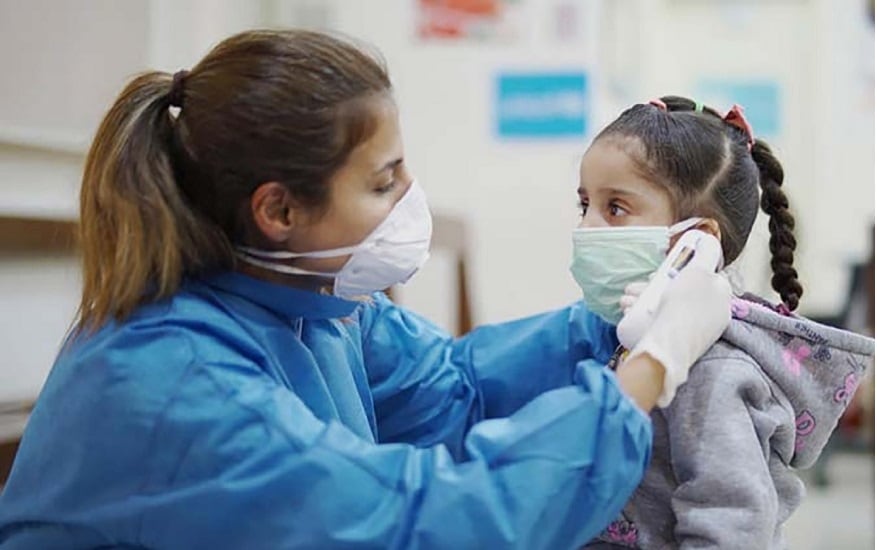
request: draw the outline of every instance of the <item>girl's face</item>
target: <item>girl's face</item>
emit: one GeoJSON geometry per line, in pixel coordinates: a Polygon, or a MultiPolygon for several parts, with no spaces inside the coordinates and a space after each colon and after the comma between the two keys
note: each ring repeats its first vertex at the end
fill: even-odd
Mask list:
{"type": "Polygon", "coordinates": [[[593,143],[582,158],[580,169],[580,182],[578,190],[582,212],[582,218],[579,227],[584,228],[615,226],[669,226],[675,222],[671,196],[664,188],[645,178],[637,168],[630,156],[618,142],[610,139],[602,139],[593,143]]]}

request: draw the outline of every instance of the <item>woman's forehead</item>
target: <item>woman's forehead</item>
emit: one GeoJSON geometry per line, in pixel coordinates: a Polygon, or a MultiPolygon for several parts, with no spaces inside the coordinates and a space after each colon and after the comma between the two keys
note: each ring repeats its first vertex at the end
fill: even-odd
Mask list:
{"type": "Polygon", "coordinates": [[[403,152],[402,139],[398,116],[398,112],[394,102],[389,99],[376,99],[370,107],[375,126],[374,130],[371,135],[354,149],[349,156],[347,164],[354,166],[360,171],[379,172],[389,164],[402,157],[403,152]]]}

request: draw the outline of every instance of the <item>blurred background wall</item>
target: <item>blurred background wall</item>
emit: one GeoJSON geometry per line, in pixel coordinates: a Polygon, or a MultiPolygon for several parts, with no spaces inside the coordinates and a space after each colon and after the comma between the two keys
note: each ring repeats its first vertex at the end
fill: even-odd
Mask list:
{"type": "MultiPolygon", "coordinates": [[[[743,103],[758,135],[772,143],[786,170],[786,188],[798,221],[798,267],[806,289],[800,312],[818,316],[836,316],[847,299],[851,265],[870,255],[874,204],[873,26],[862,0],[768,0],[731,2],[719,0],[367,0],[140,0],[0,0],[0,217],[76,220],[78,183],[85,150],[104,110],[127,79],[147,67],[171,71],[191,66],[218,40],[236,31],[257,26],[301,26],[342,31],[378,48],[388,62],[402,116],[409,165],[425,187],[435,212],[463,222],[471,312],[475,323],[493,322],[558,306],[577,298],[577,290],[568,273],[569,231],[577,222],[577,163],[595,132],[631,104],[669,93],[687,95],[724,110],[734,102],[743,103]],[[576,131],[512,136],[500,132],[500,81],[511,74],[543,80],[557,74],[575,74],[585,83],[579,104],[567,105],[583,123],[576,131]],[[471,12],[467,20],[433,8],[436,3],[471,12]]],[[[79,285],[74,256],[30,250],[0,251],[0,340],[7,360],[0,363],[0,398],[36,394],[73,314],[79,285]]],[[[438,248],[424,272],[396,293],[399,300],[451,329],[456,315],[451,258],[438,248]]],[[[770,296],[766,222],[761,217],[738,267],[747,289],[770,296]]]]}
{"type": "MultiPolygon", "coordinates": [[[[68,241],[78,213],[77,194],[84,153],[104,111],[129,77],[149,67],[171,72],[192,66],[215,43],[233,32],[254,27],[297,26],[345,32],[379,50],[389,65],[401,114],[408,163],[428,193],[434,212],[447,222],[429,264],[409,285],[395,290],[396,299],[455,331],[462,306],[476,324],[503,320],[566,304],[580,296],[568,272],[571,228],[577,223],[577,162],[595,133],[628,106],[665,94],[687,95],[722,110],[741,102],[758,135],[771,143],[786,170],[786,189],[798,222],[798,269],[806,288],[801,313],[835,321],[849,313],[853,267],[873,260],[874,178],[874,61],[873,2],[862,0],[125,0],[0,0],[0,350],[0,401],[35,398],[75,312],[79,288],[78,266],[68,241]],[[460,258],[465,262],[466,292],[461,301],[457,276],[460,258]]],[[[767,226],[762,215],[735,270],[743,288],[771,297],[767,226]]],[[[866,319],[860,330],[873,330],[873,319],[866,319]]]]}

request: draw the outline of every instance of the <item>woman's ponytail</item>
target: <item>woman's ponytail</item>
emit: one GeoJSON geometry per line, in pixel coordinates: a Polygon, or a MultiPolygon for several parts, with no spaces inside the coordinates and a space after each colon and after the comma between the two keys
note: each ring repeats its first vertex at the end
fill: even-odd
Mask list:
{"type": "Polygon", "coordinates": [[[175,179],[171,155],[171,145],[174,120],[169,111],[172,77],[166,73],[148,72],[137,77],[124,89],[102,121],[86,158],[80,196],[79,239],[83,261],[83,291],[79,310],[80,328],[95,329],[111,318],[122,319],[140,304],[169,296],[177,290],[185,274],[205,268],[225,257],[228,242],[218,230],[189,207],[175,179]]]}

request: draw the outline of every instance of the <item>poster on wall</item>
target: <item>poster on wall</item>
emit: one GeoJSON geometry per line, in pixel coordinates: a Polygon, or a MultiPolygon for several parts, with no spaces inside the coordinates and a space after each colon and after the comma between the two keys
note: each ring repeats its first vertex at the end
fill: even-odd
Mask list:
{"type": "Polygon", "coordinates": [[[418,38],[425,41],[464,41],[487,42],[510,42],[519,39],[522,34],[522,24],[526,23],[522,5],[525,0],[416,0],[416,25],[418,38]]]}
{"type": "Polygon", "coordinates": [[[584,26],[586,18],[585,11],[593,8],[593,2],[578,0],[564,0],[555,2],[552,8],[552,25],[551,34],[557,43],[565,44],[569,44],[581,41],[585,38],[584,26]]]}
{"type": "Polygon", "coordinates": [[[775,139],[781,136],[782,128],[780,93],[780,85],[774,80],[746,80],[711,78],[706,78],[699,81],[695,87],[696,98],[705,104],[715,108],[723,113],[734,104],[738,104],[744,108],[746,118],[752,126],[756,136],[768,139],[775,139]]]}
{"type": "Polygon", "coordinates": [[[587,130],[588,108],[588,80],[585,72],[578,70],[565,72],[511,72],[498,74],[495,83],[495,135],[502,140],[539,140],[550,139],[583,138],[587,130]]]}

